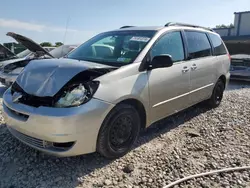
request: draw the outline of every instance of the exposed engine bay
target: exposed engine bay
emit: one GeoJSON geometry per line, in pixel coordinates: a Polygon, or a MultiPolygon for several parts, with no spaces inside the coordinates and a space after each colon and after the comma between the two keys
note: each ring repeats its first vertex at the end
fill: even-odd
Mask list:
{"type": "Polygon", "coordinates": [[[94,79],[112,71],[118,68],[95,68],[86,70],[81,72],[76,75],[69,81],[53,96],[43,96],[43,97],[32,95],[27,93],[19,86],[17,82],[12,85],[11,90],[12,95],[15,93],[19,93],[21,96],[18,101],[19,102],[27,105],[36,107],[43,106],[51,107],[64,108],[78,106],[89,101],[92,97],[98,88],[99,82],[94,80],[94,79]]]}
{"type": "MultiPolygon", "coordinates": [[[[48,52],[48,51],[38,44],[32,40],[26,37],[16,33],[10,32],[9,31],[6,35],[11,37],[21,44],[25,47],[31,52],[33,52],[31,56],[30,54],[29,57],[22,57],[27,59],[19,60],[20,57],[19,57],[14,54],[13,55],[17,60],[16,62],[5,65],[3,69],[3,72],[8,74],[9,73],[18,68],[22,68],[26,66],[31,60],[40,59],[54,58],[55,57],[48,52]]],[[[4,48],[1,44],[0,49],[2,49],[4,48]]],[[[9,52],[7,53],[12,53],[12,52],[8,50],[9,52]]],[[[5,51],[7,50],[6,48],[5,51]]]]}
{"type": "Polygon", "coordinates": [[[40,59],[50,59],[50,57],[43,55],[43,56],[36,54],[34,54],[34,57],[31,57],[27,59],[15,62],[16,63],[11,63],[5,66],[4,65],[3,72],[5,73],[9,73],[18,68],[23,68],[27,65],[28,65],[30,61],[40,59]]]}
{"type": "Polygon", "coordinates": [[[11,63],[7,65],[3,68],[3,72],[5,73],[9,73],[18,68],[22,68],[26,66],[31,60],[32,59],[25,59],[27,60],[20,61],[13,63],[11,63]]]}

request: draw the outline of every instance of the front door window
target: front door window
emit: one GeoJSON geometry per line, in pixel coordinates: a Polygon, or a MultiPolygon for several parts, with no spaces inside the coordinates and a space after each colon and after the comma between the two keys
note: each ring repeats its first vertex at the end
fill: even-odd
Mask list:
{"type": "Polygon", "coordinates": [[[151,58],[152,58],[159,55],[167,54],[172,56],[172,59],[174,62],[183,61],[185,57],[184,52],[183,43],[181,35],[182,34],[178,31],[179,32],[174,32],[168,33],[166,34],[157,41],[151,50],[151,58]]]}

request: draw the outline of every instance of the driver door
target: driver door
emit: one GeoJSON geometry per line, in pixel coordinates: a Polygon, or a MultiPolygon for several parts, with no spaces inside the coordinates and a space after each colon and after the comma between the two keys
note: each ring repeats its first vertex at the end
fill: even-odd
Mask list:
{"type": "Polygon", "coordinates": [[[167,116],[177,112],[189,106],[190,104],[189,96],[190,88],[190,66],[188,61],[185,61],[185,55],[183,41],[182,36],[180,31],[173,31],[165,34],[154,44],[150,51],[151,60],[156,56],[164,54],[168,54],[172,56],[172,59],[174,63],[173,66],[164,68],[159,68],[148,71],[149,83],[149,90],[151,113],[151,117],[152,123],[167,116]]]}

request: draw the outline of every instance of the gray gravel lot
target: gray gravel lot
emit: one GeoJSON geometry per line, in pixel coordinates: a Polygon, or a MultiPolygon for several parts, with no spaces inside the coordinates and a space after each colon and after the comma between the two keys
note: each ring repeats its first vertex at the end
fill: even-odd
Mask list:
{"type": "MultiPolygon", "coordinates": [[[[42,188],[58,187],[62,188],[79,187],[125,187],[129,188],[152,187],[162,187],[167,184],[178,179],[189,175],[227,167],[232,167],[250,165],[250,83],[232,82],[226,92],[221,106],[216,109],[209,110],[200,104],[186,110],[163,120],[153,125],[146,131],[142,133],[134,149],[124,157],[113,161],[107,160],[96,153],[82,156],[67,158],[58,158],[46,155],[32,149],[13,138],[8,131],[0,113],[0,119],[1,123],[0,128],[0,187],[25,188],[33,187],[42,188]]],[[[240,171],[242,172],[223,173],[203,178],[198,178],[181,184],[174,187],[202,187],[206,188],[215,187],[250,187],[250,171],[240,171]]],[[[0,87],[0,93],[5,89],[0,87]]]]}

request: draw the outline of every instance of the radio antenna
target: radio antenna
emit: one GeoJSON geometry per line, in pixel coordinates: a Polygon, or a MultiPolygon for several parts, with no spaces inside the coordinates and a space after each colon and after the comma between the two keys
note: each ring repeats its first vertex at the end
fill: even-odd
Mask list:
{"type": "Polygon", "coordinates": [[[68,29],[68,25],[70,20],[70,16],[68,16],[66,24],[64,37],[63,40],[63,45],[65,43],[67,31],[68,29]]]}
{"type": "MultiPolygon", "coordinates": [[[[63,42],[63,45],[65,44],[66,36],[68,28],[69,20],[70,20],[70,16],[68,16],[66,23],[65,31],[63,40],[62,44],[63,42]]],[[[61,48],[61,54],[63,54],[63,46],[61,48]]]]}

